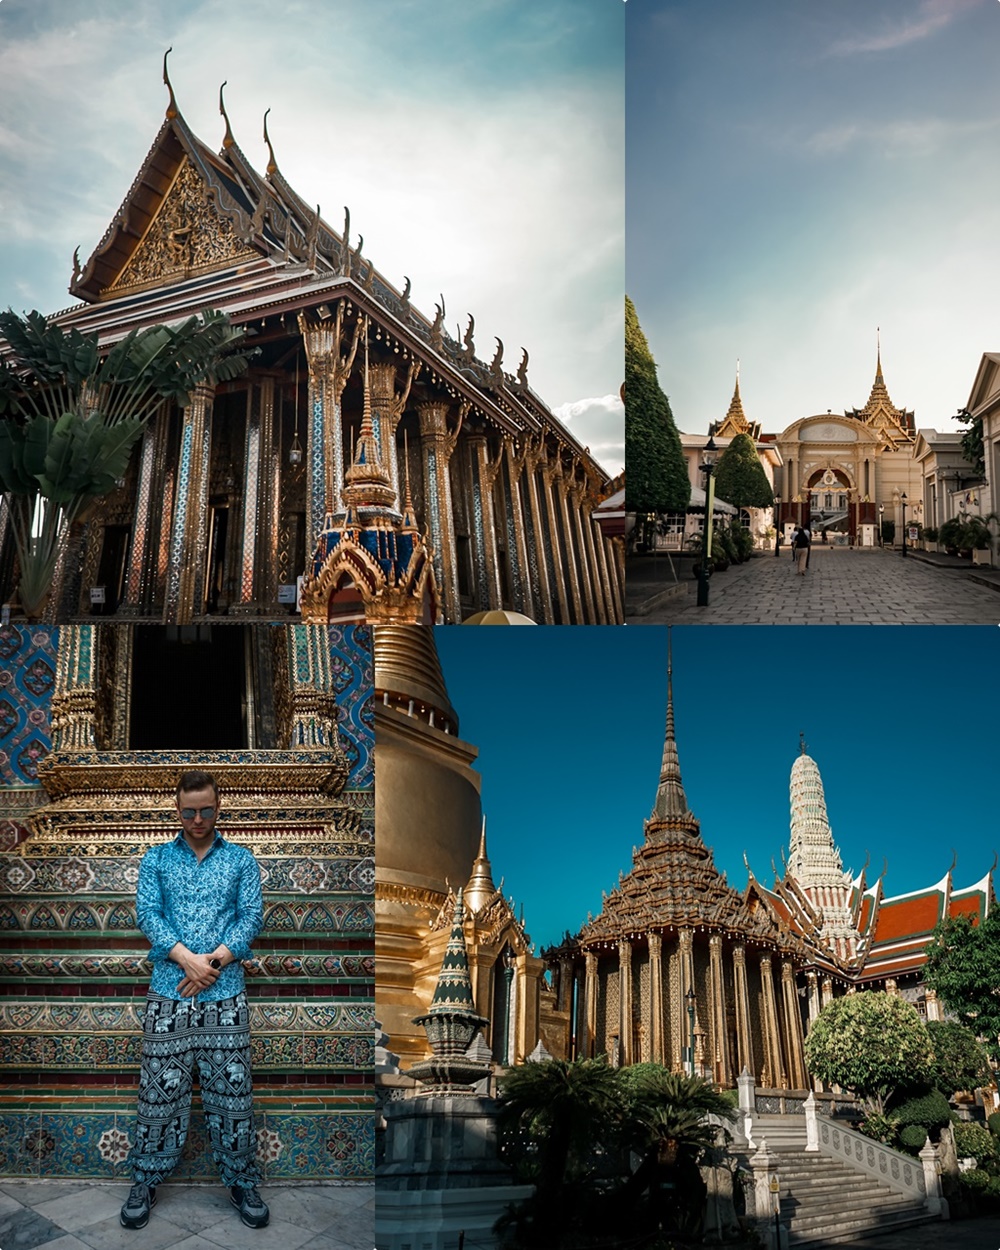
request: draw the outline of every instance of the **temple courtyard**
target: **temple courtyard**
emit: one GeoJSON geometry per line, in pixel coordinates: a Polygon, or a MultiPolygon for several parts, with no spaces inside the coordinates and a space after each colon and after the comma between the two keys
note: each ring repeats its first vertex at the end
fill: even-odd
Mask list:
{"type": "Polygon", "coordinates": [[[855,625],[942,624],[1000,624],[1000,572],[959,558],[921,552],[902,557],[898,551],[817,546],[813,548],[806,576],[796,576],[789,547],[783,547],[779,557],[759,554],[742,565],[735,565],[711,577],[708,606],[699,607],[696,602],[697,583],[690,573],[690,561],[672,560],[678,576],[676,583],[668,556],[632,558],[626,564],[626,620],[633,624],[851,624],[855,625]]]}
{"type": "Polygon", "coordinates": [[[0,1182],[0,1245],[5,1250],[117,1250],[130,1246],[146,1250],[370,1250],[374,1243],[374,1185],[262,1185],[260,1193],[271,1209],[271,1220],[265,1229],[249,1229],[242,1224],[226,1190],[218,1186],[178,1183],[161,1185],[148,1225],[139,1231],[121,1228],[118,1212],[129,1192],[129,1182],[57,1181],[5,1179],[0,1182]]]}

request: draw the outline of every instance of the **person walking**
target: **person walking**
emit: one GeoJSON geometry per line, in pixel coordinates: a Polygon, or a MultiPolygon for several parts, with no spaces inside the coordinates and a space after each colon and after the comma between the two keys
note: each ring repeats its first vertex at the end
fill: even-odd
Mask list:
{"type": "Polygon", "coordinates": [[[210,773],[192,769],[179,776],[175,801],[181,831],[172,841],[154,846],[144,855],[139,872],[136,905],[138,925],[151,944],[152,976],[145,1013],[134,1141],[127,1162],[134,1182],[119,1217],[123,1227],[136,1230],[147,1225],[158,1187],[179,1163],[189,1124],[194,1070],[196,1066],[214,1160],[245,1226],[261,1229],[269,1222],[269,1210],[258,1194],[259,1175],[253,1117],[249,1017],[242,964],[263,924],[261,873],[251,851],[226,840],[215,829],[220,809],[219,789],[210,773]]]}
{"type": "Polygon", "coordinates": [[[797,575],[804,576],[807,568],[811,542],[811,532],[807,526],[802,525],[796,529],[793,539],[793,557],[795,561],[797,575]]]}

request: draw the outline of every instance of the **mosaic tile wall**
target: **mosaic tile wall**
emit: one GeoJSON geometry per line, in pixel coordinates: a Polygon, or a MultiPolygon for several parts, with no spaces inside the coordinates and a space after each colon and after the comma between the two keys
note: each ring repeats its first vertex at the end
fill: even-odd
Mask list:
{"type": "Polygon", "coordinates": [[[0,627],[0,787],[38,787],[38,765],[50,751],[49,720],[50,700],[55,681],[55,659],[59,628],[10,624],[0,627]]]}
{"type": "MultiPolygon", "coordinates": [[[[303,771],[302,754],[273,752],[272,774],[261,768],[266,752],[247,753],[253,778],[244,796],[228,785],[225,835],[254,846],[265,886],[265,920],[248,973],[260,1162],[267,1178],[369,1179],[374,1173],[373,1062],[373,854],[374,840],[370,630],[362,626],[328,630],[339,737],[349,774],[340,793],[286,793],[289,766],[303,771]],[[280,783],[272,793],[267,775],[280,783]]],[[[104,1177],[119,1176],[130,1144],[149,945],[135,926],[134,885],[150,824],[165,823],[161,796],[121,799],[103,794],[64,797],[41,807],[30,837],[0,839],[0,1175],[104,1177]]],[[[216,1179],[197,1097],[181,1178],[216,1179]]],[[[40,657],[55,670],[54,638],[46,652],[18,665],[27,670],[40,657]]],[[[92,759],[106,767],[111,755],[95,751],[92,759]]],[[[65,756],[78,770],[83,756],[65,756]]],[[[47,798],[36,782],[32,795],[47,798]]]]}

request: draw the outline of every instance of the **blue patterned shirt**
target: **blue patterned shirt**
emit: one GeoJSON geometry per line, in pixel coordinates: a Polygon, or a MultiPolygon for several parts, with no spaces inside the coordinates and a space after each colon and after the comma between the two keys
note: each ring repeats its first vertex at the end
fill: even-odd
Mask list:
{"type": "Polygon", "coordinates": [[[178,941],[197,954],[210,953],[222,942],[232,953],[235,960],[225,966],[212,986],[198,993],[199,1002],[232,997],[244,989],[244,974],[240,961],[252,957],[251,945],[263,924],[261,873],[252,853],[247,848],[228,842],[217,832],[212,845],[200,862],[181,832],[173,841],[151,847],[141,860],[136,901],[138,925],[151,944],[150,960],[154,966],[150,989],[155,994],[180,1001],[182,997],[177,988],[185,975],[181,966],[166,957],[178,941]]]}

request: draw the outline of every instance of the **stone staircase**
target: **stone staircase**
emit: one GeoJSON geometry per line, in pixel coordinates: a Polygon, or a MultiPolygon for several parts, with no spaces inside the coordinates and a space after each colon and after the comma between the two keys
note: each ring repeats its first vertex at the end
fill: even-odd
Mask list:
{"type": "Polygon", "coordinates": [[[788,1234],[788,1246],[799,1250],[834,1245],[846,1241],[877,1236],[934,1220],[922,1204],[838,1160],[819,1153],[805,1153],[805,1117],[755,1115],[753,1127],[754,1142],[766,1139],[769,1150],[778,1156],[781,1221],[788,1234]]]}

